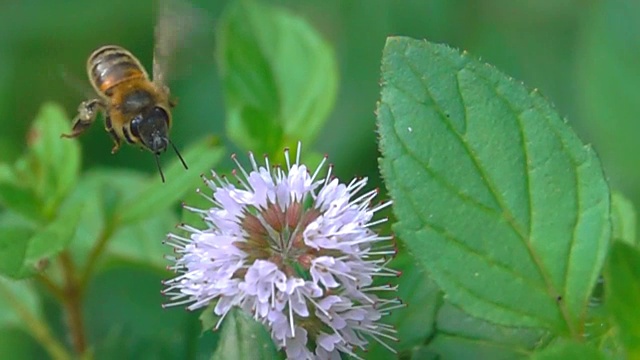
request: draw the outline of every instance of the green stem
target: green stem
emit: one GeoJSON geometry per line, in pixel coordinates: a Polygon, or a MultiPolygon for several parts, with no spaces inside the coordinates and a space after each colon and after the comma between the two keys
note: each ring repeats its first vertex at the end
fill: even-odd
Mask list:
{"type": "Polygon", "coordinates": [[[86,341],[84,329],[84,321],[82,311],[82,295],[76,275],[76,268],[70,255],[67,251],[63,251],[59,257],[65,284],[63,290],[64,294],[63,303],[68,319],[68,324],[74,348],[77,354],[82,355],[86,352],[86,341]]]}
{"type": "Polygon", "coordinates": [[[40,343],[53,359],[58,359],[62,360],[71,359],[70,354],[66,351],[65,347],[52,336],[51,331],[45,322],[43,322],[30,312],[19,299],[15,297],[11,290],[7,288],[3,282],[0,282],[0,293],[16,311],[16,312],[22,320],[33,337],[40,343]]]}
{"type": "Polygon", "coordinates": [[[61,304],[64,300],[64,293],[61,287],[56,284],[43,273],[37,273],[34,278],[43,285],[61,304]]]}
{"type": "Polygon", "coordinates": [[[82,293],[85,291],[89,281],[96,267],[98,258],[100,257],[109,240],[113,234],[114,230],[113,229],[117,228],[112,224],[111,226],[106,224],[104,229],[100,234],[88,257],[86,265],[79,282],[79,288],[82,293]]]}

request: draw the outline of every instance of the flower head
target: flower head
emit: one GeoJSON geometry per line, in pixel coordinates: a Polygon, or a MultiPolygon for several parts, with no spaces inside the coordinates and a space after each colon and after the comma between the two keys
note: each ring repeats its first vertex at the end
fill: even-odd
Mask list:
{"type": "Polygon", "coordinates": [[[373,220],[374,213],[388,206],[390,202],[372,204],[378,190],[361,193],[368,179],[355,179],[345,185],[332,177],[330,165],[326,177],[319,178],[326,161],[326,156],[312,174],[300,161],[300,148],[293,163],[285,149],[286,169],[276,166],[271,169],[267,157],[264,166],[259,166],[250,153],[251,170],[247,172],[233,156],[240,173],[233,171],[237,184],[215,174],[204,181],[213,192],[212,196],[204,195],[214,203],[210,209],[185,208],[201,214],[207,226],[203,231],[187,225],[180,227],[190,233],[189,239],[170,233],[167,242],[175,248],[177,256],[172,258],[177,276],[165,282],[165,293],[171,298],[168,306],[185,304],[190,311],[215,303],[213,312],[221,318],[219,324],[233,306],[242,309],[267,326],[277,346],[284,349],[290,359],[323,359],[338,358],[341,352],[354,356],[357,348],[364,349],[372,339],[386,346],[386,340],[395,340],[395,329],[378,321],[391,310],[401,305],[399,299],[380,297],[382,293],[396,291],[394,286],[373,284],[375,277],[400,275],[387,267],[388,258],[396,253],[391,238],[379,235],[372,229],[387,219],[373,220]]]}

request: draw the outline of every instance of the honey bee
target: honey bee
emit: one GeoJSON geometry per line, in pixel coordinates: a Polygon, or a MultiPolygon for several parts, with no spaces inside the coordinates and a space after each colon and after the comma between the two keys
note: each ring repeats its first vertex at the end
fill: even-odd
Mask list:
{"type": "Polygon", "coordinates": [[[119,46],[113,45],[102,46],[91,53],[86,64],[87,75],[97,97],[82,102],[78,108],[78,113],[73,122],[71,134],[61,134],[62,138],[74,138],[79,136],[93,124],[99,113],[103,112],[105,129],[114,141],[111,153],[115,154],[120,148],[122,139],[130,144],[139,146],[153,153],[162,181],[166,181],[159,162],[159,156],[171,145],[185,168],[189,169],[177,148],[169,138],[169,133],[172,123],[171,109],[177,104],[170,98],[170,91],[165,81],[165,73],[169,54],[175,46],[177,40],[171,38],[176,32],[169,28],[173,23],[160,16],[155,32],[156,38],[153,62],[153,81],[139,60],[129,51],[119,46]]]}

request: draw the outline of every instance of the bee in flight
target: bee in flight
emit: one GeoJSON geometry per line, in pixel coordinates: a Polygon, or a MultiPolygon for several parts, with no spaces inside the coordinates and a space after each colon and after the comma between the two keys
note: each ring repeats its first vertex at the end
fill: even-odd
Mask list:
{"type": "Polygon", "coordinates": [[[156,42],[153,63],[153,80],[151,80],[145,69],[137,58],[124,48],[114,45],[101,46],[88,57],[86,68],[89,80],[98,97],[84,101],[80,104],[77,115],[74,120],[71,133],[60,135],[65,138],[74,138],[79,136],[93,124],[99,112],[104,114],[105,129],[113,139],[112,155],[118,151],[123,140],[130,144],[138,145],[154,154],[157,166],[163,183],[165,180],[158,157],[171,145],[185,168],[189,168],[168,135],[172,124],[171,108],[176,104],[170,97],[170,92],[165,80],[165,73],[167,65],[167,56],[173,49],[176,43],[175,39],[167,38],[176,32],[166,27],[173,23],[161,17],[156,28],[156,42]]]}

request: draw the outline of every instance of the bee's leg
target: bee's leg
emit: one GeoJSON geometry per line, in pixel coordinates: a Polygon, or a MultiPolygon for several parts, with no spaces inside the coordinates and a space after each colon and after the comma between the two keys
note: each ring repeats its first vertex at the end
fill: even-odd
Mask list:
{"type": "Polygon", "coordinates": [[[110,134],[114,142],[114,145],[111,151],[112,154],[115,154],[119,149],[121,145],[121,142],[119,138],[112,132],[110,132],[110,134]]]}
{"type": "Polygon", "coordinates": [[[170,98],[168,102],[170,107],[172,108],[176,107],[178,103],[177,99],[173,98],[170,98]]]}
{"type": "Polygon", "coordinates": [[[114,154],[119,150],[121,143],[120,139],[117,135],[112,126],[111,120],[108,114],[105,118],[105,128],[113,140],[114,141],[114,145],[111,151],[112,154],[114,154]]]}
{"type": "Polygon", "coordinates": [[[62,134],[61,137],[66,138],[74,138],[82,134],[85,130],[89,128],[95,120],[100,110],[104,109],[104,105],[102,103],[99,99],[93,99],[91,100],[83,101],[78,108],[78,113],[74,120],[71,134],[62,134]]]}

